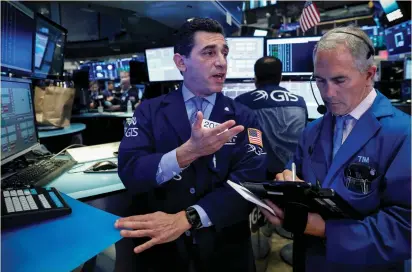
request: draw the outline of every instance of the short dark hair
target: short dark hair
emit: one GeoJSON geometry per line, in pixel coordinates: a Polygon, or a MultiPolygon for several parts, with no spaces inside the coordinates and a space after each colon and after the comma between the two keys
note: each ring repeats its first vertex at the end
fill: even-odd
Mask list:
{"type": "Polygon", "coordinates": [[[174,49],[174,53],[178,53],[187,57],[190,57],[190,55],[195,43],[194,38],[195,33],[199,31],[203,31],[211,33],[217,33],[222,34],[224,37],[225,35],[222,25],[218,21],[208,18],[195,18],[191,20],[184,23],[179,30],[177,35],[177,39],[175,43],[174,49]]]}
{"type": "Polygon", "coordinates": [[[282,63],[278,58],[269,56],[266,56],[261,58],[257,60],[254,66],[254,70],[256,78],[256,86],[258,87],[265,84],[274,84],[279,85],[282,75],[282,63]]]}

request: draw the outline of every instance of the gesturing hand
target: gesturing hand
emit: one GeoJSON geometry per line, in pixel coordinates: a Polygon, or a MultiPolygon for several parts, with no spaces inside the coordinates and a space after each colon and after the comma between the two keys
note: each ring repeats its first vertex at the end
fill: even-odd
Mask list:
{"type": "Polygon", "coordinates": [[[190,139],[176,150],[177,158],[180,167],[186,166],[196,159],[200,157],[209,155],[214,153],[220,149],[227,141],[245,129],[242,125],[234,126],[236,124],[234,120],[230,120],[223,123],[216,127],[211,129],[203,128],[202,125],[203,118],[203,114],[199,111],[196,116],[197,118],[195,122],[192,127],[192,131],[190,139]]]}
{"type": "Polygon", "coordinates": [[[130,238],[145,237],[150,237],[151,239],[145,243],[134,248],[136,254],[148,249],[155,245],[170,242],[175,240],[187,230],[191,228],[191,226],[188,222],[184,211],[174,214],[167,214],[163,212],[157,212],[149,214],[133,216],[119,219],[115,222],[115,227],[119,229],[130,229],[120,231],[121,236],[130,238]]]}

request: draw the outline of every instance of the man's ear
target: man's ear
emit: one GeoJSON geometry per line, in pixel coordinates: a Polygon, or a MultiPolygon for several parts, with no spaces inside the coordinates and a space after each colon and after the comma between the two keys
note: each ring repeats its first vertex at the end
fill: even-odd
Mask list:
{"type": "Polygon", "coordinates": [[[184,62],[185,57],[179,54],[180,53],[175,53],[173,57],[173,59],[177,68],[178,68],[180,72],[185,72],[186,70],[186,66],[184,62]]]}
{"type": "MultiPolygon", "coordinates": [[[[367,78],[367,82],[368,82],[373,86],[374,79],[377,69],[377,67],[373,65],[370,67],[369,67],[366,73],[367,78]]],[[[369,84],[368,87],[370,87],[369,84]]]]}

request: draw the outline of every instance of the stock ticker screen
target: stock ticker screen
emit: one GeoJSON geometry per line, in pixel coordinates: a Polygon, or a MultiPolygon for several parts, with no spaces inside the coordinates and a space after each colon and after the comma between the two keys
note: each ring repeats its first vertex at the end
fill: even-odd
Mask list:
{"type": "Polygon", "coordinates": [[[27,11],[24,11],[20,8],[16,4],[4,1],[1,1],[1,60],[2,72],[5,72],[10,69],[31,74],[32,70],[33,41],[34,25],[34,15],[27,11]]]}
{"type": "Polygon", "coordinates": [[[35,128],[34,110],[33,107],[31,91],[31,81],[19,79],[11,80],[5,80],[2,76],[1,83],[1,158],[2,160],[25,150],[31,147],[37,143],[37,134],[35,128]]]}
{"type": "Polygon", "coordinates": [[[314,47],[321,37],[300,37],[298,38],[292,38],[270,39],[267,40],[267,55],[270,56],[276,57],[282,61],[283,69],[283,75],[296,75],[300,76],[305,75],[311,75],[313,72],[313,59],[312,59],[314,47]]]}

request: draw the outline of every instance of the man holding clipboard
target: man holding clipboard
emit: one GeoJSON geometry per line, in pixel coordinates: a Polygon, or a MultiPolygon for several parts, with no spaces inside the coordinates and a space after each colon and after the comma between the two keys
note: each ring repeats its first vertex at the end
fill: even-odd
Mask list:
{"type": "Polygon", "coordinates": [[[320,188],[331,188],[351,206],[362,215],[363,219],[344,218],[340,219],[323,218],[317,213],[295,213],[281,208],[271,201],[265,202],[277,216],[262,207],[262,212],[272,224],[283,225],[287,218],[297,222],[287,230],[294,232],[295,236],[294,253],[301,256],[298,264],[294,261],[294,271],[363,271],[404,271],[404,261],[410,258],[411,238],[410,226],[411,222],[411,120],[409,116],[394,108],[386,97],[373,88],[373,79],[377,69],[373,62],[374,51],[372,42],[363,31],[355,27],[334,28],[324,35],[317,45],[314,52],[314,76],[327,110],[323,117],[309,124],[303,133],[293,160],[296,165],[297,177],[293,175],[291,162],[283,172],[276,175],[276,181],[304,181],[320,188]]]}

